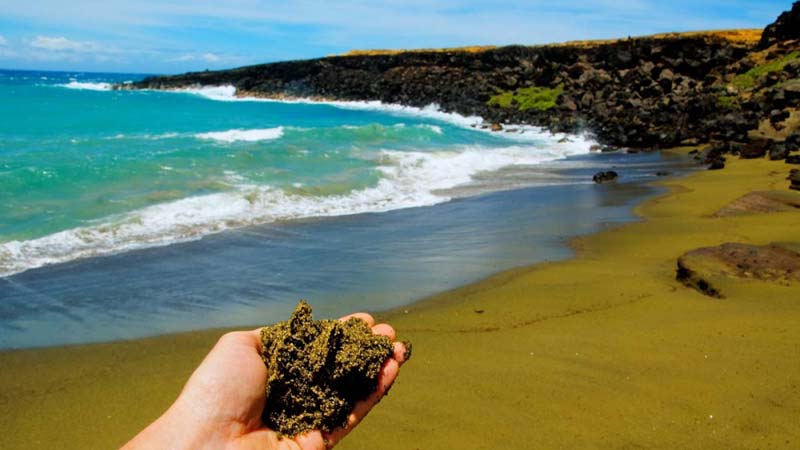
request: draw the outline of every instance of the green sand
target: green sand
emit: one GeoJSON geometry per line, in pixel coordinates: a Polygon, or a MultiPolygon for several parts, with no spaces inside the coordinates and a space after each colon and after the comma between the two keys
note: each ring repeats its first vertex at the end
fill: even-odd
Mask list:
{"type": "MultiPolygon", "coordinates": [[[[786,190],[788,166],[781,162],[732,160],[725,170],[704,172],[666,183],[672,193],[643,204],[636,211],[647,219],[573,241],[579,255],[572,260],[510,271],[382,316],[416,344],[414,358],[403,370],[391,394],[339,448],[345,449],[558,448],[739,449],[800,448],[800,285],[783,286],[754,280],[726,280],[724,301],[708,298],[674,280],[677,257],[690,249],[733,241],[761,245],[776,241],[800,243],[800,210],[714,218],[711,214],[749,191],[786,190]]],[[[0,449],[55,448],[107,449],[122,444],[165,409],[222,331],[214,330],[125,342],[0,354],[0,449]]]]}
{"type": "Polygon", "coordinates": [[[356,317],[343,322],[335,319],[313,320],[311,305],[301,300],[289,320],[261,329],[261,356],[267,369],[266,403],[262,420],[265,425],[283,435],[293,437],[315,429],[329,433],[348,424],[348,417],[358,402],[367,399],[377,388],[382,365],[393,353],[393,342],[386,336],[375,334],[367,323],[356,317]]]}

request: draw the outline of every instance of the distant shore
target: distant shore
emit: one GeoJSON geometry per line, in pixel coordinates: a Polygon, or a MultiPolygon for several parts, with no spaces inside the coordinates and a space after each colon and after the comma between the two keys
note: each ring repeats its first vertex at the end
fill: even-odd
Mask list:
{"type": "MultiPolygon", "coordinates": [[[[784,162],[735,160],[724,172],[704,172],[664,183],[670,192],[636,208],[644,220],[573,240],[575,259],[508,271],[382,315],[403,337],[414,341],[415,356],[386,400],[340,448],[489,448],[511,443],[521,448],[794,448],[800,440],[799,410],[800,362],[796,357],[800,318],[800,286],[744,279],[724,281],[725,300],[711,299],[675,281],[676,259],[688,250],[734,240],[743,243],[800,242],[800,210],[714,218],[712,214],[750,191],[786,190],[784,162]]],[[[0,448],[113,448],[126,440],[172,402],[190,372],[224,330],[211,330],[123,342],[0,353],[0,403],[11,413],[0,416],[0,448]]]]}

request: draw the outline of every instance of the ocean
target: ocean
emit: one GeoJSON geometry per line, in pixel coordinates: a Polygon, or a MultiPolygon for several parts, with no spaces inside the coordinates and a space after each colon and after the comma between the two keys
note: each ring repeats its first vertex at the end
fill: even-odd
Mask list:
{"type": "Polygon", "coordinates": [[[570,256],[565,239],[634,218],[630,206],[656,190],[642,184],[661,170],[682,170],[686,161],[656,153],[636,155],[592,153],[588,137],[555,135],[530,127],[511,127],[497,134],[481,128],[481,119],[440,112],[437,107],[408,108],[371,102],[290,102],[235,98],[231,86],[173,92],[111,90],[110,85],[139,79],[143,75],[0,71],[0,270],[0,349],[114,340],[211,327],[266,323],[284,318],[299,298],[309,297],[321,315],[331,316],[359,309],[382,310],[513,267],[570,256]],[[620,184],[598,186],[590,182],[593,171],[615,167],[624,174],[620,184]]]}

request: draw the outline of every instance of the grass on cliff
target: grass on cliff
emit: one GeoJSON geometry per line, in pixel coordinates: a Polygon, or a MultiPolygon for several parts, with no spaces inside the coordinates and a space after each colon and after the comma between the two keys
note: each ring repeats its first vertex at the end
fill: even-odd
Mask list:
{"type": "Polygon", "coordinates": [[[718,106],[723,109],[730,110],[741,110],[741,106],[738,100],[738,97],[734,95],[718,95],[716,98],[717,107],[718,106]]]}
{"type": "Polygon", "coordinates": [[[791,62],[800,58],[800,51],[794,51],[784,56],[754,67],[746,72],[735,77],[732,82],[733,86],[739,89],[751,89],[755,87],[758,79],[771,73],[783,70],[785,66],[791,62]]]}
{"type": "Polygon", "coordinates": [[[340,56],[367,56],[390,55],[394,55],[406,53],[439,53],[454,52],[475,53],[479,53],[498,48],[495,46],[468,46],[464,47],[442,48],[399,49],[383,49],[349,50],[340,56]]]}
{"type": "Polygon", "coordinates": [[[491,97],[486,103],[490,106],[498,106],[504,108],[516,107],[518,110],[523,111],[534,109],[540,111],[545,111],[555,107],[557,98],[563,93],[563,85],[559,85],[554,88],[549,88],[533,86],[525,88],[521,88],[514,91],[503,91],[491,97]]]}

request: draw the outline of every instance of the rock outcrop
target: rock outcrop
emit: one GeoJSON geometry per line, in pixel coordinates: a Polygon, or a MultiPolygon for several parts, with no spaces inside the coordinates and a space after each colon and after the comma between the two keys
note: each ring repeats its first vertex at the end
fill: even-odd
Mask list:
{"type": "Polygon", "coordinates": [[[676,279],[706,295],[716,298],[725,298],[718,285],[733,279],[766,281],[783,284],[800,282],[800,254],[795,249],[775,244],[761,246],[737,243],[726,243],[719,246],[695,249],[686,253],[678,259],[676,279]]]}
{"type": "Polygon", "coordinates": [[[759,47],[763,49],[767,48],[779,42],[794,39],[800,39],[800,2],[795,2],[791,10],[783,13],[779,17],[774,23],[766,27],[762,36],[759,47]]]}
{"type": "MultiPolygon", "coordinates": [[[[589,132],[604,146],[645,150],[686,145],[712,144],[718,156],[727,153],[744,157],[784,159],[792,150],[775,146],[796,131],[799,122],[791,112],[800,110],[800,43],[794,40],[800,27],[796,25],[800,8],[797,4],[766,29],[762,41],[729,39],[722,33],[672,35],[583,44],[529,47],[512,46],[479,51],[417,51],[371,55],[359,54],[249,66],[237,69],[148,78],[140,82],[117,87],[121,89],[151,88],[170,89],[201,85],[233,85],[239,95],[279,98],[304,97],[344,100],[372,100],[421,107],[436,103],[444,111],[483,116],[487,124],[520,123],[542,126],[556,132],[589,132]],[[754,131],[763,134],[754,141],[754,131]]],[[[717,157],[707,161],[714,169],[724,166],[717,157]]]]}

